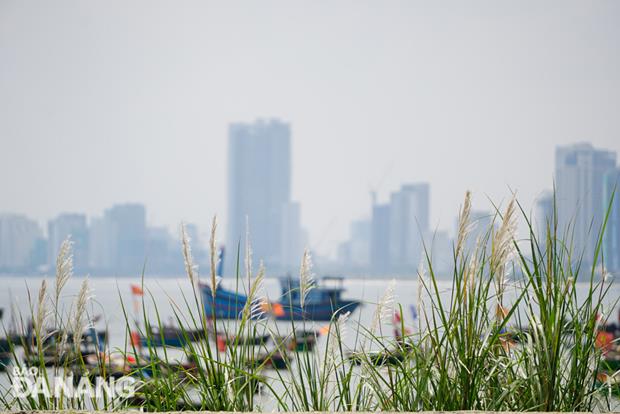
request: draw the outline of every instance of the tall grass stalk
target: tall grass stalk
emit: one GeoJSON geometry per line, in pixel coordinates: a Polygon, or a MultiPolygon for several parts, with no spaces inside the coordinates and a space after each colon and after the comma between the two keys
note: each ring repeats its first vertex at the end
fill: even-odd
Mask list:
{"type": "MultiPolygon", "coordinates": [[[[441,411],[464,410],[531,411],[588,411],[609,409],[609,387],[599,379],[603,355],[597,344],[597,336],[609,309],[602,309],[611,286],[604,270],[602,243],[608,212],[599,232],[594,257],[585,259],[574,252],[571,229],[559,229],[557,210],[547,222],[543,236],[534,231],[530,218],[514,198],[497,211],[490,227],[473,232],[471,217],[472,194],[467,192],[459,214],[458,233],[452,251],[451,281],[449,289],[444,289],[427,245],[417,275],[416,320],[405,320],[402,309],[395,302],[395,282],[389,283],[367,327],[357,323],[347,314],[333,319],[323,328],[314,353],[287,347],[289,339],[297,343],[299,332],[319,329],[310,320],[293,321],[286,326],[272,323],[269,302],[262,289],[267,272],[261,262],[257,271],[253,270],[249,231],[244,252],[237,248],[235,285],[249,298],[235,322],[218,321],[214,308],[205,308],[204,292],[185,226],[180,227],[184,265],[191,291],[178,302],[169,300],[182,344],[177,350],[158,345],[166,340],[160,312],[162,306],[145,284],[145,268],[142,272],[141,316],[132,317],[121,299],[128,339],[136,330],[142,340],[131,340],[121,352],[127,362],[126,373],[141,380],[137,396],[128,400],[97,400],[44,397],[16,399],[6,389],[0,396],[1,409],[97,409],[112,410],[135,406],[147,411],[205,410],[210,411],[251,411],[274,408],[283,411],[441,411]],[[282,355],[287,369],[283,371],[268,369],[269,359],[282,355]],[[270,333],[273,345],[252,345],[246,340],[270,333]],[[525,239],[517,239],[516,229],[519,221],[527,231],[525,239]],[[578,295],[577,282],[587,282],[587,291],[578,295]],[[345,340],[345,332],[354,330],[354,342],[345,340]],[[224,337],[229,342],[225,350],[220,348],[224,337]]],[[[57,263],[55,287],[51,292],[45,280],[30,303],[32,333],[22,345],[31,351],[29,364],[39,367],[48,382],[44,356],[50,336],[56,338],[62,351],[70,333],[77,342],[70,350],[56,353],[54,371],[66,375],[87,368],[79,345],[83,330],[90,322],[86,311],[91,291],[86,280],[70,310],[60,307],[62,290],[71,276],[70,242],[61,247],[57,263]]],[[[315,285],[309,251],[305,251],[300,264],[299,286],[302,309],[315,285]]],[[[213,218],[210,242],[210,271],[206,281],[213,296],[218,288],[216,242],[217,219],[213,218]]],[[[100,355],[96,366],[101,375],[112,375],[104,355],[100,355]]],[[[12,350],[15,366],[26,366],[16,343],[12,350]]]]}

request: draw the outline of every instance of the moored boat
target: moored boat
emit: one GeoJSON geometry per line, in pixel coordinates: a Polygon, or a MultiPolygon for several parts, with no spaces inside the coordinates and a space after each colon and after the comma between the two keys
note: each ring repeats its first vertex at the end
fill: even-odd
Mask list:
{"type": "Polygon", "coordinates": [[[144,335],[136,331],[131,332],[131,336],[132,344],[136,346],[147,347],[160,347],[164,346],[173,347],[182,347],[190,342],[194,342],[206,337],[204,330],[186,330],[173,326],[164,325],[161,329],[156,326],[152,326],[148,335],[144,335]]]}
{"type": "Polygon", "coordinates": [[[248,366],[249,365],[255,368],[260,367],[270,368],[275,370],[288,369],[290,366],[290,357],[278,351],[272,351],[270,352],[266,352],[259,355],[253,360],[248,362],[248,366]]]}
{"type": "MultiPolygon", "coordinates": [[[[342,284],[343,278],[326,277],[322,279],[322,284],[311,289],[305,298],[302,309],[299,281],[289,278],[280,279],[282,294],[280,300],[276,302],[259,304],[264,312],[279,320],[301,320],[328,321],[342,313],[352,312],[360,305],[359,301],[342,299],[343,288],[342,284]]],[[[217,286],[214,296],[209,285],[200,284],[207,316],[219,319],[239,319],[247,301],[247,296],[243,294],[217,286]]]]}
{"type": "MultiPolygon", "coordinates": [[[[342,294],[344,290],[342,277],[323,277],[319,286],[315,283],[303,299],[303,309],[302,302],[300,284],[299,280],[290,277],[280,278],[281,290],[281,296],[279,301],[270,303],[265,302],[253,304],[252,308],[260,307],[261,312],[253,312],[251,318],[258,318],[265,313],[278,320],[301,320],[328,321],[342,313],[352,312],[360,305],[359,301],[342,299],[342,294]]],[[[245,294],[224,288],[220,283],[215,288],[215,295],[210,285],[201,282],[200,287],[207,317],[222,319],[240,319],[248,298],[245,294]]],[[[224,250],[220,249],[218,256],[219,262],[216,273],[218,278],[222,279],[224,250]]]]}
{"type": "Polygon", "coordinates": [[[0,339],[0,371],[4,371],[10,363],[12,358],[12,354],[11,350],[12,348],[9,340],[2,338],[4,339],[0,339]]]}
{"type": "Polygon", "coordinates": [[[352,312],[360,305],[360,301],[342,299],[342,294],[344,290],[342,277],[325,277],[321,279],[321,284],[313,286],[308,292],[303,302],[303,309],[301,305],[302,301],[300,283],[299,279],[288,278],[284,278],[280,280],[282,291],[282,296],[279,303],[282,308],[276,316],[276,319],[290,320],[301,320],[328,321],[341,314],[348,312],[352,312]]]}
{"type": "Polygon", "coordinates": [[[43,365],[47,367],[60,366],[67,363],[71,364],[77,361],[79,358],[76,352],[79,349],[81,356],[85,357],[89,355],[97,354],[105,349],[107,341],[107,331],[98,331],[93,328],[87,328],[79,337],[80,344],[76,344],[76,334],[69,332],[64,332],[60,330],[53,330],[45,334],[45,339],[41,346],[43,352],[40,354],[34,334],[34,332],[29,333],[22,342],[24,349],[24,361],[27,366],[38,366],[43,365]]]}

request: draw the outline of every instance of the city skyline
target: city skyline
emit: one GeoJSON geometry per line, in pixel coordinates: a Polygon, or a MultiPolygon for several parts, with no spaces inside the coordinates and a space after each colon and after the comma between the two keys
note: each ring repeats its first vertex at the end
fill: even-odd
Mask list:
{"type": "Polygon", "coordinates": [[[597,147],[620,151],[620,70],[618,2],[524,2],[518,6],[485,1],[453,2],[448,7],[411,1],[361,2],[342,4],[321,1],[296,5],[272,0],[242,7],[230,3],[188,2],[186,7],[172,9],[159,1],[150,2],[146,15],[142,6],[129,7],[123,2],[26,2],[6,0],[0,4],[0,38],[0,52],[6,69],[0,72],[1,211],[21,211],[40,222],[70,209],[94,215],[112,203],[139,202],[149,206],[147,221],[173,229],[182,220],[207,228],[214,213],[220,217],[222,230],[226,228],[226,152],[228,124],[233,121],[250,122],[259,117],[276,116],[292,124],[292,198],[303,205],[302,225],[310,230],[310,247],[322,253],[335,252],[337,243],[347,237],[350,218],[370,217],[369,193],[376,190],[381,203],[404,182],[428,182],[432,187],[430,222],[450,231],[455,210],[467,188],[478,194],[473,208],[486,209],[487,197],[502,202],[515,189],[524,205],[530,206],[541,192],[534,183],[552,178],[554,146],[587,140],[597,147]]]}
{"type": "MultiPolygon", "coordinates": [[[[46,228],[20,213],[0,213],[0,272],[45,272],[53,269],[61,242],[71,235],[75,257],[75,271],[102,275],[111,274],[129,275],[138,272],[145,263],[147,272],[157,274],[175,274],[179,272],[179,244],[168,229],[147,222],[147,207],[139,203],[114,204],[97,216],[66,212],[49,219],[46,228]]],[[[245,249],[247,230],[251,236],[252,256],[256,263],[264,262],[269,274],[290,274],[297,271],[307,237],[301,225],[302,206],[291,198],[290,124],[277,119],[262,119],[249,123],[232,123],[229,132],[229,214],[236,220],[229,220],[226,239],[238,239],[233,242],[218,240],[218,247],[227,247],[225,274],[234,274],[236,244],[245,249]]],[[[452,230],[440,230],[428,219],[434,207],[430,202],[431,186],[424,182],[405,182],[384,202],[378,201],[374,193],[371,198],[371,217],[351,218],[349,237],[339,242],[335,258],[319,255],[318,264],[322,272],[333,271],[359,275],[410,275],[415,273],[424,255],[424,246],[429,249],[439,272],[449,268],[453,239],[458,227],[457,220],[452,230]]],[[[554,219],[554,201],[559,212],[558,225],[561,231],[570,230],[576,254],[593,257],[600,227],[620,178],[616,152],[586,143],[555,147],[553,192],[541,182],[541,195],[531,208],[535,231],[541,236],[554,219]]],[[[603,243],[606,266],[613,271],[620,270],[620,210],[617,200],[610,211],[603,243]]],[[[187,224],[187,231],[193,241],[197,262],[208,267],[205,235],[211,230],[187,224]]],[[[491,228],[496,206],[485,210],[472,210],[471,215],[474,231],[491,228]]],[[[486,235],[473,233],[466,250],[475,249],[474,240],[486,235]]]]}

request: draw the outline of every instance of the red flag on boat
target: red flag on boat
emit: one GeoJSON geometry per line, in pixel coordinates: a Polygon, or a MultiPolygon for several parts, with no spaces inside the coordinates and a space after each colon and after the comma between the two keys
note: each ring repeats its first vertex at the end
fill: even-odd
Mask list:
{"type": "Polygon", "coordinates": [[[142,342],[139,333],[135,331],[132,331],[130,334],[131,343],[133,346],[140,347],[142,342]]]}
{"type": "Polygon", "coordinates": [[[143,290],[139,285],[131,284],[131,291],[133,295],[141,296],[144,294],[143,290]]]}
{"type": "Polygon", "coordinates": [[[279,302],[278,304],[277,302],[272,304],[272,307],[274,315],[278,317],[282,317],[285,316],[285,312],[283,307],[279,302]]]}
{"type": "Polygon", "coordinates": [[[393,317],[393,324],[395,324],[396,325],[401,323],[401,316],[399,312],[397,311],[395,311],[393,317]]]}

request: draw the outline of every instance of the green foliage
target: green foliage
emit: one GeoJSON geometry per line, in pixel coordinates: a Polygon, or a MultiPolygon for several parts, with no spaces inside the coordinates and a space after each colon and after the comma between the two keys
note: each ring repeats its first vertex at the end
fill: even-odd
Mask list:
{"type": "MultiPolygon", "coordinates": [[[[428,250],[418,276],[419,284],[417,329],[408,333],[403,319],[395,328],[402,333],[398,338],[383,336],[380,325],[393,314],[389,290],[377,306],[372,326],[363,326],[344,315],[332,321],[313,353],[287,347],[288,340],[296,342],[299,329],[306,331],[306,321],[291,321],[290,332],[283,335],[266,317],[255,318],[264,269],[253,275],[249,247],[245,256],[245,275],[236,274],[237,286],[242,285],[250,298],[238,321],[227,325],[206,310],[193,268],[188,240],[184,240],[184,256],[193,293],[181,303],[170,302],[183,341],[174,358],[170,348],[155,346],[164,340],[164,329],[156,301],[143,283],[142,321],[132,321],[121,299],[128,335],[137,330],[147,343],[142,349],[132,342],[121,353],[136,360],[129,373],[141,381],[137,395],[129,399],[108,401],[41,398],[17,399],[6,389],[0,397],[0,408],[25,410],[70,409],[113,410],[135,406],[147,411],[203,410],[208,411],[254,411],[267,408],[285,411],[432,411],[480,410],[493,411],[581,411],[608,410],[618,387],[598,380],[605,363],[596,341],[610,284],[604,272],[601,248],[605,223],[600,231],[592,268],[583,269],[581,257],[575,255],[570,244],[570,229],[561,235],[555,217],[550,218],[543,236],[538,237],[526,213],[513,199],[502,213],[498,212],[491,226],[479,237],[473,250],[468,252],[470,194],[461,210],[458,240],[454,245],[451,290],[442,291],[428,250]],[[529,233],[523,241],[515,238],[518,211],[529,233]],[[254,345],[243,338],[256,338],[269,333],[275,346],[254,345]],[[269,359],[282,356],[286,370],[268,370],[269,359]],[[224,353],[217,348],[217,332],[231,340],[224,353]],[[355,337],[353,349],[346,347],[345,330],[353,330],[355,337]],[[586,295],[577,295],[576,281],[588,283],[586,295]],[[179,364],[178,353],[192,363],[179,364]]],[[[79,347],[56,361],[53,372],[68,375],[75,368],[86,369],[79,347]]],[[[38,359],[30,362],[46,373],[43,330],[37,327],[33,343],[38,359]]],[[[67,332],[69,314],[56,307],[53,313],[56,327],[67,332]]],[[[304,255],[301,279],[312,280],[309,257],[304,255]]],[[[14,343],[11,350],[16,367],[23,367],[23,359],[14,343]]],[[[36,320],[44,301],[31,306],[31,320],[36,320]]],[[[97,363],[98,372],[105,375],[108,367],[103,357],[97,363]]],[[[216,284],[215,274],[210,275],[212,285],[216,284]]],[[[237,269],[242,268],[237,254],[237,269]]]]}

